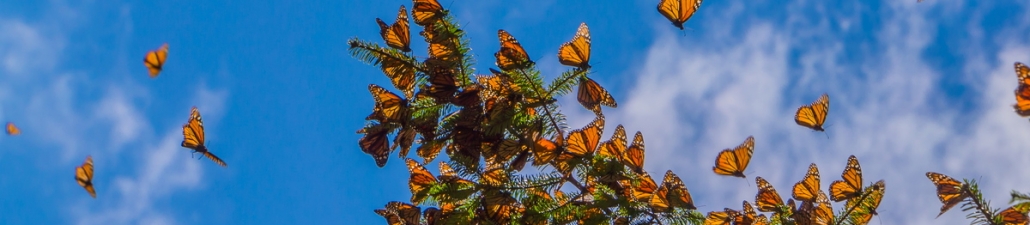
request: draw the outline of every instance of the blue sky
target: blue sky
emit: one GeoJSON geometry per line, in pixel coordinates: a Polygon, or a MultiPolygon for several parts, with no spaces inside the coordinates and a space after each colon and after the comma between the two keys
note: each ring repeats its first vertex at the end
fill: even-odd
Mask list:
{"type": "MultiPolygon", "coordinates": [[[[5,224],[359,224],[383,222],[372,210],[392,200],[409,199],[402,160],[392,157],[385,168],[379,168],[357,146],[357,130],[373,106],[366,84],[389,84],[377,68],[362,64],[348,55],[346,40],[353,37],[380,42],[375,16],[391,22],[399,5],[412,6],[410,1],[304,1],[247,2],[237,1],[48,1],[0,1],[0,119],[17,123],[24,130],[21,136],[0,138],[0,219],[5,224]],[[228,163],[229,168],[190,158],[189,150],[179,147],[181,128],[194,104],[204,116],[209,148],[228,163]],[[96,166],[97,199],[91,199],[73,180],[73,169],[91,154],[96,166]],[[149,79],[141,61],[144,54],[166,42],[171,46],[165,71],[156,79],[149,79]]],[[[1030,123],[1012,113],[1015,61],[1030,62],[1030,5],[1019,1],[821,1],[706,1],[681,32],[655,11],[657,0],[596,2],[546,1],[442,1],[468,33],[480,72],[491,67],[497,46],[496,29],[505,29],[518,38],[542,71],[552,77],[568,68],[556,63],[557,46],[571,38],[580,21],[589,24],[593,43],[592,76],[619,100],[619,109],[605,109],[609,134],[616,124],[624,124],[629,132],[641,130],[647,138],[647,170],[654,174],[670,169],[681,175],[703,211],[739,206],[740,200],[754,200],[753,176],[763,176],[785,196],[793,183],[801,179],[809,163],[818,163],[825,187],[838,178],[849,154],[857,155],[867,181],[886,179],[887,192],[880,211],[883,224],[968,224],[957,208],[935,220],[939,204],[924,173],[931,170],[962,178],[979,178],[987,197],[1001,208],[1011,189],[1030,187],[1030,170],[1007,170],[1030,161],[1030,123]],[[712,175],[709,169],[717,151],[735,145],[754,134],[757,148],[746,181],[712,175]],[[790,118],[798,105],[810,102],[826,91],[832,97],[827,136],[795,125],[790,118]]],[[[571,97],[560,99],[573,127],[581,127],[594,118],[571,97]]],[[[424,56],[424,44],[415,42],[413,49],[424,56]]]]}

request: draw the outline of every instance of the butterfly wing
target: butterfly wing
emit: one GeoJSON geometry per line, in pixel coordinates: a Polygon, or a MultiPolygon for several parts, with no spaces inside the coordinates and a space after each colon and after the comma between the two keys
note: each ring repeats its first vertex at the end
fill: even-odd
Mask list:
{"type": "Polygon", "coordinates": [[[75,178],[78,184],[84,188],[91,196],[91,197],[96,198],[96,194],[92,182],[94,169],[93,166],[93,161],[91,156],[87,156],[87,157],[82,165],[76,168],[76,173],[75,178]]]}
{"type": "Polygon", "coordinates": [[[155,79],[162,70],[166,60],[168,52],[168,44],[166,43],[159,48],[155,50],[149,51],[146,55],[144,59],[144,65],[148,68],[150,77],[155,79]]]}
{"type": "Polygon", "coordinates": [[[589,63],[590,55],[590,36],[588,26],[582,22],[572,40],[563,44],[559,49],[558,54],[559,62],[564,65],[576,67],[582,69],[586,69],[590,67],[589,63]]]}
{"type": "Polygon", "coordinates": [[[942,215],[948,210],[969,196],[964,191],[965,184],[955,179],[943,174],[928,171],[926,175],[936,187],[937,195],[939,199],[943,204],[941,211],[938,216],[942,215]]]}
{"type": "Polygon", "coordinates": [[[202,149],[205,142],[205,137],[202,119],[200,115],[199,110],[194,106],[191,110],[191,114],[186,124],[183,125],[183,131],[184,139],[181,144],[181,146],[187,148],[195,150],[202,149]]]}
{"type": "Polygon", "coordinates": [[[862,185],[862,178],[861,169],[857,159],[854,155],[851,155],[848,160],[847,166],[841,176],[843,180],[834,181],[830,186],[831,200],[838,202],[861,195],[862,185]]]}
{"type": "Polygon", "coordinates": [[[406,159],[406,164],[410,173],[409,182],[409,188],[412,194],[411,202],[416,204],[422,202],[427,195],[430,187],[437,182],[436,178],[422,165],[412,159],[406,159]]]}
{"type": "Polygon", "coordinates": [[[607,90],[591,79],[584,76],[580,78],[580,83],[577,95],[577,100],[586,108],[592,111],[596,114],[600,114],[601,110],[600,106],[602,105],[614,108],[617,108],[617,103],[607,90]]]}
{"type": "Polygon", "coordinates": [[[638,131],[635,135],[634,139],[632,143],[626,150],[621,161],[633,171],[638,173],[643,173],[643,168],[645,157],[644,153],[645,149],[644,141],[642,133],[638,131]]]}
{"type": "Polygon", "coordinates": [[[1026,65],[1016,61],[1015,65],[1014,65],[1018,80],[1019,80],[1017,88],[1015,91],[1016,104],[1013,106],[1017,114],[1021,116],[1026,117],[1030,116],[1030,67],[1026,66],[1026,65]]]}
{"type": "Polygon", "coordinates": [[[6,131],[9,136],[13,136],[21,134],[21,133],[20,129],[13,124],[13,122],[8,122],[6,126],[6,131]]]}
{"type": "Polygon", "coordinates": [[[576,156],[582,157],[594,152],[598,144],[602,134],[604,126],[604,115],[598,115],[594,121],[581,129],[570,132],[568,140],[569,145],[567,146],[566,151],[576,156]]]}
{"type": "Polygon", "coordinates": [[[820,177],[818,169],[815,163],[811,163],[807,173],[803,180],[799,182],[794,185],[793,190],[792,197],[797,200],[808,202],[815,202],[819,192],[820,192],[820,177]]]}
{"type": "Polygon", "coordinates": [[[679,177],[670,170],[668,170],[663,181],[663,185],[668,187],[668,198],[670,206],[684,208],[692,210],[696,209],[693,201],[688,189],[679,177]]]}
{"type": "Polygon", "coordinates": [[[424,26],[431,24],[437,22],[435,21],[445,15],[443,8],[437,0],[413,0],[413,9],[412,15],[414,18],[415,23],[424,26]]]}
{"type": "Polygon", "coordinates": [[[517,40],[509,33],[503,30],[498,30],[498,35],[501,47],[499,51],[495,53],[496,65],[503,70],[510,70],[520,68],[522,68],[527,65],[533,63],[529,58],[528,54],[517,40]]]}
{"type": "Polygon", "coordinates": [[[644,202],[650,200],[652,196],[656,191],[659,187],[648,173],[644,172],[639,174],[639,183],[632,188],[633,196],[637,201],[644,202]]]}
{"type": "Polygon", "coordinates": [[[759,211],[766,212],[770,212],[779,211],[781,205],[785,205],[781,197],[770,183],[761,177],[756,177],[756,183],[759,191],[756,196],[755,203],[759,211]]]}
{"type": "Polygon", "coordinates": [[[1021,212],[1015,207],[1010,207],[998,213],[998,215],[1001,219],[1003,225],[1025,225],[1030,224],[1030,219],[1025,212],[1021,212]]]}
{"type": "Polygon", "coordinates": [[[387,162],[390,150],[388,142],[388,134],[389,130],[382,127],[382,125],[377,125],[363,130],[364,136],[359,139],[359,145],[363,152],[372,156],[378,167],[383,167],[387,162]]]}
{"type": "Polygon", "coordinates": [[[376,17],[377,24],[381,27],[380,33],[387,45],[393,48],[406,52],[410,52],[410,35],[407,11],[403,5],[402,5],[399,10],[396,22],[392,25],[388,25],[380,19],[376,17]]]}
{"type": "Polygon", "coordinates": [[[375,101],[375,106],[372,114],[366,119],[375,119],[383,123],[401,122],[403,117],[406,116],[407,104],[406,100],[395,94],[375,84],[370,84],[368,88],[375,101]]]}
{"type": "Polygon", "coordinates": [[[615,132],[609,140],[600,144],[601,145],[598,151],[599,155],[607,157],[616,159],[620,159],[626,150],[627,144],[627,137],[623,125],[619,124],[616,128],[615,132]]]}

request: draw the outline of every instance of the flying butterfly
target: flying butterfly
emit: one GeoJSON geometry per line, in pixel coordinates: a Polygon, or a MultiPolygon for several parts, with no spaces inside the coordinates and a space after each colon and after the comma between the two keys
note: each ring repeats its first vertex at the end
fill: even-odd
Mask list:
{"type": "Polygon", "coordinates": [[[6,131],[9,136],[15,136],[21,134],[21,132],[19,128],[15,126],[16,125],[12,122],[8,122],[6,126],[6,131]]]}
{"type": "Polygon", "coordinates": [[[621,161],[633,171],[639,174],[644,172],[643,168],[645,157],[644,153],[645,151],[645,146],[643,136],[639,130],[635,135],[633,141],[626,150],[623,155],[621,161]]]}
{"type": "Polygon", "coordinates": [[[683,25],[698,9],[702,2],[702,0],[661,0],[657,7],[658,11],[671,22],[673,25],[682,30],[684,29],[683,25]]]}
{"type": "Polygon", "coordinates": [[[819,192],[821,192],[820,187],[820,177],[818,169],[815,163],[811,163],[807,173],[802,181],[798,182],[794,185],[793,190],[792,197],[797,200],[808,202],[815,202],[819,192]]]}
{"type": "Polygon", "coordinates": [[[560,63],[564,65],[576,67],[580,69],[586,69],[590,68],[589,62],[590,56],[590,46],[591,48],[589,29],[585,23],[581,23],[575,35],[572,40],[561,45],[558,52],[558,58],[560,63]]]}
{"type": "Polygon", "coordinates": [[[391,25],[387,25],[385,22],[378,18],[375,19],[381,29],[380,34],[388,46],[395,48],[404,52],[410,52],[410,35],[407,11],[405,7],[401,4],[396,21],[396,22],[391,25]]]}
{"type": "Polygon", "coordinates": [[[201,116],[197,107],[192,107],[190,117],[187,122],[182,127],[184,139],[181,143],[181,146],[192,150],[192,152],[201,154],[223,167],[227,167],[227,164],[221,159],[209,151],[205,145],[205,133],[201,116]]]}
{"type": "Polygon", "coordinates": [[[532,60],[530,60],[528,54],[517,40],[509,33],[502,29],[497,31],[500,42],[500,50],[495,53],[496,65],[503,70],[509,70],[521,68],[533,64],[532,60]]]}
{"type": "Polygon", "coordinates": [[[857,159],[854,155],[851,155],[848,160],[847,166],[841,176],[843,180],[838,180],[831,183],[830,188],[830,199],[836,202],[838,202],[856,197],[862,194],[862,175],[860,166],[857,159]]]}
{"type": "Polygon", "coordinates": [[[956,205],[969,196],[965,190],[965,184],[957,180],[946,175],[934,172],[927,172],[926,175],[936,187],[937,196],[944,205],[942,206],[938,217],[944,213],[952,207],[956,205]]]}
{"type": "Polygon", "coordinates": [[[446,13],[443,8],[437,0],[413,0],[413,9],[412,15],[414,18],[415,23],[424,26],[429,25],[435,23],[439,19],[443,17],[446,13]]]}
{"type": "Polygon", "coordinates": [[[411,192],[412,193],[411,202],[417,204],[423,201],[428,195],[431,186],[437,182],[436,178],[422,165],[410,158],[406,158],[406,162],[410,175],[408,184],[411,192]]]}
{"type": "Polygon", "coordinates": [[[579,103],[589,110],[593,111],[596,115],[601,113],[601,105],[607,106],[613,108],[617,108],[617,103],[608,91],[593,80],[583,75],[580,79],[579,88],[577,94],[577,99],[579,103]]]}
{"type": "Polygon", "coordinates": [[[798,108],[795,117],[795,122],[799,125],[810,128],[817,131],[824,131],[823,127],[829,108],[829,98],[827,94],[824,94],[810,105],[804,105],[798,108]]]}
{"type": "Polygon", "coordinates": [[[75,178],[78,184],[84,188],[91,196],[91,197],[96,198],[96,193],[93,184],[94,167],[92,157],[88,155],[84,162],[81,166],[76,167],[76,173],[75,178]]]}
{"type": "Polygon", "coordinates": [[[712,170],[718,175],[735,176],[733,177],[747,178],[743,173],[747,167],[752,157],[754,149],[754,140],[753,136],[749,136],[744,142],[733,149],[723,149],[718,155],[715,161],[715,165],[712,170]]]}
{"type": "Polygon", "coordinates": [[[166,60],[168,52],[168,44],[166,43],[159,48],[155,50],[149,51],[143,59],[144,65],[148,68],[150,77],[155,79],[162,70],[166,60]]]}
{"type": "Polygon", "coordinates": [[[1015,91],[1016,104],[1013,105],[1015,112],[1022,117],[1026,117],[1030,116],[1030,68],[1022,63],[1016,61],[1015,65],[1014,65],[1018,81],[1018,85],[1015,91]]]}
{"type": "Polygon", "coordinates": [[[755,203],[759,211],[766,212],[776,212],[780,211],[780,206],[785,205],[780,195],[768,181],[761,177],[756,177],[756,183],[759,191],[756,196],[755,203]]]}
{"type": "Polygon", "coordinates": [[[568,143],[566,150],[567,152],[580,157],[593,153],[597,147],[603,131],[605,119],[603,115],[598,115],[593,122],[580,129],[572,131],[567,139],[568,143]]]}

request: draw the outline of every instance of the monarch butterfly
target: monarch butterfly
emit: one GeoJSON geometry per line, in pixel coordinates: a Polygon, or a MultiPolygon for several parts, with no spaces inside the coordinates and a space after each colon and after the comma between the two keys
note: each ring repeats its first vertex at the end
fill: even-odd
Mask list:
{"type": "MultiPolygon", "coordinates": [[[[820,225],[826,225],[833,224],[834,222],[832,207],[825,193],[820,190],[814,204],[818,204],[812,208],[812,212],[808,214],[811,216],[811,224],[820,225]]],[[[811,203],[806,202],[807,205],[811,203]]]]}
{"type": "Polygon", "coordinates": [[[658,11],[669,20],[677,27],[683,31],[683,25],[698,9],[702,2],[702,0],[661,0],[657,7],[658,11]]]}
{"type": "Polygon", "coordinates": [[[799,182],[794,185],[793,190],[792,197],[797,200],[808,202],[812,202],[816,201],[817,195],[820,191],[820,177],[818,169],[815,163],[811,163],[807,173],[803,180],[799,182]]]}
{"type": "Polygon", "coordinates": [[[227,167],[227,164],[221,159],[209,151],[205,145],[205,134],[202,120],[199,111],[196,107],[192,107],[190,117],[187,122],[182,127],[184,138],[180,146],[193,150],[194,153],[200,153],[222,167],[227,167]]]}
{"type": "Polygon", "coordinates": [[[873,215],[877,215],[876,209],[880,203],[882,199],[883,195],[885,191],[885,184],[883,180],[881,180],[871,185],[867,190],[868,193],[866,197],[860,201],[856,200],[849,200],[844,208],[848,209],[855,208],[860,204],[870,211],[857,215],[859,216],[852,217],[856,219],[857,224],[867,224],[871,219],[873,215]]]}
{"type": "Polygon", "coordinates": [[[561,45],[558,52],[558,58],[560,63],[564,65],[576,67],[582,69],[586,69],[590,68],[589,62],[590,56],[590,36],[588,27],[585,23],[581,23],[575,35],[572,40],[561,45]]]}
{"type": "Polygon", "coordinates": [[[738,217],[734,219],[734,224],[741,225],[750,225],[754,224],[756,220],[757,214],[751,204],[749,204],[746,200],[742,202],[743,211],[738,217]]]}
{"type": "Polygon", "coordinates": [[[830,186],[831,200],[838,202],[856,197],[860,195],[862,190],[862,175],[860,166],[857,159],[854,155],[851,155],[848,160],[847,166],[841,176],[843,180],[839,180],[832,182],[830,186]]]}
{"type": "Polygon", "coordinates": [[[375,209],[374,212],[379,215],[385,218],[387,222],[387,224],[392,225],[405,225],[405,223],[404,219],[402,219],[398,213],[384,209],[375,209]]]}
{"type": "Polygon", "coordinates": [[[627,166],[633,171],[639,174],[644,172],[643,168],[645,157],[644,153],[645,151],[645,146],[643,136],[639,130],[635,135],[633,141],[626,150],[622,156],[621,162],[627,166]]]}
{"type": "Polygon", "coordinates": [[[937,195],[940,201],[944,204],[941,208],[941,211],[937,217],[938,217],[944,213],[952,207],[956,205],[966,198],[969,197],[965,190],[966,184],[948,176],[943,174],[932,172],[927,172],[926,175],[936,187],[937,195]]]}
{"type": "Polygon", "coordinates": [[[468,184],[472,184],[472,182],[468,180],[463,178],[452,168],[446,163],[441,161],[439,164],[440,171],[440,175],[437,177],[440,182],[464,185],[468,184]]]}
{"type": "Polygon", "coordinates": [[[1016,62],[1014,66],[1017,76],[1019,83],[1015,92],[1016,104],[1013,105],[1016,113],[1021,116],[1024,117],[1030,116],[1030,68],[1020,62],[1016,62]]]}
{"type": "Polygon", "coordinates": [[[460,52],[458,52],[457,40],[457,36],[456,36],[448,30],[438,30],[436,25],[426,25],[420,35],[424,37],[426,42],[429,44],[428,51],[430,58],[434,58],[442,60],[446,62],[455,62],[461,57],[460,52]]]}
{"type": "Polygon", "coordinates": [[[827,94],[824,94],[811,104],[799,107],[795,115],[795,122],[799,125],[807,127],[817,131],[824,131],[823,127],[829,108],[829,98],[827,94]]]}
{"type": "Polygon", "coordinates": [[[378,18],[375,19],[381,29],[380,34],[388,46],[395,48],[404,52],[410,52],[410,36],[407,11],[403,5],[401,5],[397,17],[396,22],[391,25],[387,25],[385,22],[378,18]]]}
{"type": "Polygon", "coordinates": [[[451,101],[458,89],[457,83],[454,76],[452,69],[445,65],[444,61],[433,58],[429,58],[424,63],[427,67],[429,79],[429,84],[428,88],[422,88],[421,91],[423,91],[439,103],[445,103],[451,101]]]}
{"type": "Polygon", "coordinates": [[[486,169],[480,178],[479,183],[482,184],[492,186],[498,186],[508,181],[509,175],[505,167],[505,163],[488,163],[486,169]]]}
{"type": "Polygon", "coordinates": [[[409,182],[408,184],[412,194],[411,202],[415,204],[422,202],[427,195],[428,197],[429,187],[430,187],[437,182],[436,178],[422,165],[410,158],[406,158],[406,164],[410,173],[409,182]]]}
{"type": "Polygon", "coordinates": [[[419,223],[422,212],[421,208],[411,204],[402,202],[392,201],[387,203],[385,207],[385,211],[398,215],[399,219],[403,220],[404,224],[417,224],[419,223]]]}
{"type": "Polygon", "coordinates": [[[722,150],[717,156],[713,170],[718,175],[724,175],[745,178],[747,177],[742,173],[747,167],[752,157],[754,149],[754,140],[753,136],[749,136],[744,142],[735,148],[722,150]]]}
{"type": "Polygon", "coordinates": [[[541,137],[538,137],[534,143],[532,151],[534,157],[533,164],[537,166],[547,164],[553,161],[558,155],[562,151],[558,148],[560,147],[552,141],[541,137]]]}
{"type": "Polygon", "coordinates": [[[593,122],[580,129],[572,131],[567,139],[568,141],[568,145],[565,150],[572,155],[582,157],[594,152],[597,146],[603,131],[605,119],[603,115],[598,115],[593,122]]]}
{"type": "MultiPolygon", "coordinates": [[[[677,207],[689,209],[693,210],[696,209],[693,202],[692,198],[688,190],[680,178],[671,171],[671,170],[667,170],[667,171],[663,180],[662,187],[668,188],[668,194],[667,196],[669,205],[673,207],[677,207]]],[[[653,198],[657,196],[653,196],[653,198]]]]}
{"type": "Polygon", "coordinates": [[[766,212],[777,212],[781,211],[780,206],[784,205],[782,198],[770,183],[761,177],[756,177],[756,182],[758,189],[758,193],[756,196],[755,203],[757,206],[759,211],[766,212]]]}
{"type": "Polygon", "coordinates": [[[6,131],[9,136],[13,136],[21,134],[21,133],[20,129],[15,126],[13,122],[8,122],[6,126],[6,131]]]}
{"type": "Polygon", "coordinates": [[[373,119],[377,120],[381,123],[399,123],[403,121],[407,115],[407,111],[408,105],[407,100],[375,84],[369,84],[368,89],[374,98],[375,106],[371,115],[365,119],[373,119]]]}
{"type": "Polygon", "coordinates": [[[93,162],[91,156],[87,156],[84,162],[81,166],[76,167],[76,173],[75,178],[78,184],[84,188],[90,195],[91,197],[96,198],[95,190],[92,182],[94,173],[93,162]]]}
{"type": "Polygon", "coordinates": [[[359,139],[359,145],[363,152],[372,156],[378,167],[382,168],[386,164],[390,150],[389,147],[387,134],[389,133],[389,129],[387,129],[380,124],[363,129],[359,132],[365,135],[359,139]]]}
{"type": "Polygon", "coordinates": [[[642,172],[644,173],[639,173],[639,183],[632,187],[633,196],[637,201],[644,202],[649,201],[653,195],[659,187],[652,178],[647,172],[642,172]]]}
{"type": "Polygon", "coordinates": [[[414,18],[415,23],[424,26],[429,25],[436,22],[436,20],[444,16],[446,13],[443,8],[437,0],[413,0],[413,10],[412,14],[414,18]]]}
{"type": "Polygon", "coordinates": [[[478,84],[473,84],[468,86],[462,87],[462,89],[450,102],[458,106],[466,107],[470,107],[483,103],[480,95],[481,89],[478,84]]]}
{"type": "Polygon", "coordinates": [[[755,221],[752,225],[766,225],[770,223],[769,219],[764,214],[762,215],[758,215],[758,216],[755,221]]]}
{"type": "Polygon", "coordinates": [[[498,224],[508,224],[510,221],[511,215],[517,212],[525,211],[510,194],[502,191],[492,190],[494,191],[486,191],[483,195],[483,205],[485,209],[486,218],[498,224]]]}
{"type": "Polygon", "coordinates": [[[581,105],[597,114],[601,114],[601,105],[607,106],[612,108],[616,108],[617,104],[615,100],[606,89],[593,80],[584,76],[580,78],[580,83],[577,95],[577,99],[581,105]]]}
{"type": "Polygon", "coordinates": [[[401,148],[400,152],[399,152],[398,156],[402,158],[406,157],[414,141],[416,133],[415,129],[406,126],[399,131],[396,136],[393,144],[390,148],[391,151],[399,147],[401,148]]]}
{"type": "Polygon", "coordinates": [[[528,54],[517,40],[510,34],[501,28],[498,32],[498,36],[500,41],[500,50],[495,53],[496,65],[503,70],[510,70],[524,67],[533,63],[529,58],[528,54]]]}
{"type": "Polygon", "coordinates": [[[1025,225],[1030,224],[1030,219],[1026,214],[1026,212],[1022,212],[1013,206],[999,212],[998,215],[1001,219],[1003,225],[1025,225]]]}
{"type": "Polygon", "coordinates": [[[704,221],[704,225],[730,225],[734,222],[736,218],[740,217],[740,212],[726,207],[723,211],[713,211],[708,213],[704,221]]]}
{"type": "Polygon", "coordinates": [[[162,70],[166,60],[168,52],[168,44],[166,43],[159,48],[155,50],[149,51],[146,55],[143,61],[145,66],[149,69],[149,76],[155,79],[162,70]]]}
{"type": "Polygon", "coordinates": [[[490,70],[493,75],[481,75],[477,76],[477,81],[486,88],[487,92],[486,97],[505,97],[521,90],[519,86],[515,83],[509,75],[500,71],[495,70],[491,68],[490,70]]]}
{"type": "Polygon", "coordinates": [[[601,143],[598,151],[598,155],[619,160],[625,152],[627,146],[626,135],[623,125],[619,124],[616,128],[615,132],[609,140],[601,143]]]}

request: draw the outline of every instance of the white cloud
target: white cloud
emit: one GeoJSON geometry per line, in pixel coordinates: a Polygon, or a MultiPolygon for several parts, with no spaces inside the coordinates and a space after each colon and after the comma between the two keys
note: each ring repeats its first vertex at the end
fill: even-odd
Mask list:
{"type": "MultiPolygon", "coordinates": [[[[754,201],[754,176],[761,176],[771,181],[782,195],[789,198],[792,185],[803,177],[809,163],[819,164],[824,189],[834,180],[838,180],[848,155],[855,154],[862,164],[867,184],[885,178],[888,188],[880,212],[884,224],[966,224],[965,214],[956,208],[935,221],[940,204],[924,172],[935,171],[961,178],[978,178],[987,197],[1002,208],[1010,190],[1030,186],[1030,181],[1017,179],[1030,176],[1030,171],[1012,170],[1030,159],[1030,152],[1024,150],[1030,143],[1024,136],[1030,131],[1030,122],[1011,111],[1015,81],[1012,66],[1013,61],[1030,61],[1030,48],[1023,44],[1029,21],[1025,18],[1016,25],[997,31],[988,31],[978,26],[970,27],[970,33],[984,33],[969,40],[972,45],[987,42],[1004,43],[1000,53],[973,47],[962,49],[966,63],[960,62],[970,78],[946,77],[923,55],[931,42],[950,37],[935,36],[939,22],[927,18],[927,11],[909,3],[888,3],[877,11],[882,23],[862,24],[865,8],[840,15],[818,2],[802,1],[789,6],[795,12],[816,13],[816,15],[792,16],[787,25],[748,17],[748,12],[734,10],[740,3],[725,9],[710,9],[707,21],[721,21],[698,29],[701,38],[689,39],[660,30],[640,69],[624,76],[638,77],[616,109],[605,108],[609,131],[618,123],[626,125],[628,132],[643,130],[647,144],[647,169],[654,175],[670,168],[682,176],[703,211],[718,210],[724,207],[738,208],[741,200],[754,201]],[[719,150],[739,145],[749,134],[756,137],[755,156],[744,180],[714,175],[710,169],[719,150]],[[831,107],[826,135],[793,124],[793,113],[799,105],[809,103],[824,92],[830,93],[831,107]],[[972,110],[941,97],[949,92],[939,84],[946,79],[956,79],[969,89],[960,98],[974,102],[972,110]],[[847,40],[852,32],[863,32],[866,40],[847,40]],[[863,44],[860,52],[848,52],[863,44]],[[857,26],[873,30],[854,31],[857,26]]],[[[592,116],[575,109],[569,126],[576,128],[588,122],[592,116]]],[[[570,98],[562,100],[568,106],[577,106],[570,98]]]]}

